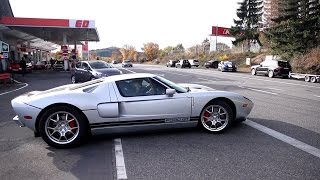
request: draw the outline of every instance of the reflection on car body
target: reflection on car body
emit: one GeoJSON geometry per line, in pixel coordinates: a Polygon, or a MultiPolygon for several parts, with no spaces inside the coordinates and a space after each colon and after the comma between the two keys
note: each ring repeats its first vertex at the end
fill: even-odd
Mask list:
{"type": "Polygon", "coordinates": [[[35,91],[19,96],[12,100],[12,106],[17,115],[13,120],[21,126],[27,126],[42,137],[45,142],[54,147],[61,148],[65,148],[77,146],[81,143],[88,137],[88,133],[97,134],[108,132],[111,130],[126,130],[130,129],[165,127],[165,128],[174,127],[196,127],[199,123],[205,131],[212,133],[219,133],[225,131],[229,127],[231,123],[245,120],[253,107],[253,103],[247,98],[235,93],[223,91],[216,91],[207,86],[192,84],[185,84],[182,86],[157,75],[141,73],[136,73],[132,74],[125,74],[106,77],[83,83],[66,85],[43,91],[35,91]]]}

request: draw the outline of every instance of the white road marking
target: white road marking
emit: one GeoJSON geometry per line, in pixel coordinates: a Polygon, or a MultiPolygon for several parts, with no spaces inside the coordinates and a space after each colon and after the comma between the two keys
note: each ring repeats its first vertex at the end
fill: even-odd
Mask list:
{"type": "Polygon", "coordinates": [[[5,92],[4,93],[0,93],[0,96],[3,95],[13,92],[20,90],[28,86],[28,84],[26,83],[24,83],[24,86],[17,89],[5,92]]]}
{"type": "Polygon", "coordinates": [[[182,76],[186,76],[186,77],[191,75],[188,75],[176,73],[166,71],[166,73],[168,73],[182,76]]]}
{"type": "Polygon", "coordinates": [[[205,79],[207,78],[198,78],[198,79],[212,82],[217,82],[215,80],[205,79]]]}
{"type": "Polygon", "coordinates": [[[121,139],[119,138],[115,139],[114,140],[115,146],[115,150],[116,164],[117,178],[118,180],[123,179],[127,179],[127,177],[125,165],[123,152],[122,148],[121,139]]]}
{"type": "Polygon", "coordinates": [[[280,91],[284,91],[284,90],[276,88],[273,88],[269,87],[268,89],[280,91]]]}
{"type": "Polygon", "coordinates": [[[255,91],[265,93],[275,95],[279,95],[276,93],[270,92],[257,89],[251,88],[246,88],[253,91],[255,91]]]}
{"type": "Polygon", "coordinates": [[[259,124],[247,119],[244,123],[245,124],[260,131],[269,135],[275,138],[291,145],[301,150],[320,158],[320,149],[318,149],[305,143],[281,133],[259,124]]]}
{"type": "Polygon", "coordinates": [[[257,89],[245,87],[239,85],[238,87],[243,88],[244,88],[254,91],[265,93],[275,95],[279,95],[276,93],[270,92],[257,89]]]}
{"type": "Polygon", "coordinates": [[[313,96],[320,98],[320,96],[316,95],[313,96]]]}

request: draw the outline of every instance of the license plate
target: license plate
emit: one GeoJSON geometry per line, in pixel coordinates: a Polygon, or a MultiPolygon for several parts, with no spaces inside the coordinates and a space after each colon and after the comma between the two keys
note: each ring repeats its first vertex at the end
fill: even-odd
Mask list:
{"type": "Polygon", "coordinates": [[[190,118],[188,117],[183,117],[179,118],[171,118],[165,119],[165,122],[168,123],[179,122],[183,122],[190,121],[190,118]]]}

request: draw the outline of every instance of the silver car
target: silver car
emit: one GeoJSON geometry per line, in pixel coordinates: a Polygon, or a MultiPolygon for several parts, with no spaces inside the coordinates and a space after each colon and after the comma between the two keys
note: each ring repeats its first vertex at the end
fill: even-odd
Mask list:
{"type": "Polygon", "coordinates": [[[133,65],[131,61],[129,60],[124,60],[122,63],[122,67],[133,67],[133,65]]]}
{"type": "Polygon", "coordinates": [[[206,131],[210,133],[220,133],[224,131],[234,122],[239,122],[244,121],[253,108],[253,102],[247,98],[235,93],[223,91],[215,91],[209,87],[195,84],[177,84],[157,75],[141,73],[117,75],[99,79],[79,84],[74,84],[66,85],[43,91],[33,91],[22,95],[13,99],[11,103],[16,115],[13,119],[16,123],[22,127],[26,126],[43,138],[43,140],[51,146],[58,148],[68,148],[76,146],[85,141],[89,135],[121,130],[140,129],[152,128],[187,127],[200,125],[206,131]]]}

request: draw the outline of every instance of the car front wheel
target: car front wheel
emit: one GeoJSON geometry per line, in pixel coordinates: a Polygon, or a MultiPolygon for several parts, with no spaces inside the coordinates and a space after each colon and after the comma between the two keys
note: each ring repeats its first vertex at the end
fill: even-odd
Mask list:
{"type": "Polygon", "coordinates": [[[73,75],[71,77],[71,81],[73,84],[77,83],[76,77],[73,75]]]}
{"type": "Polygon", "coordinates": [[[46,143],[51,146],[57,148],[71,148],[81,144],[85,139],[88,134],[88,129],[87,131],[88,126],[87,122],[83,116],[76,110],[70,107],[64,106],[57,106],[50,109],[44,113],[40,119],[39,130],[41,136],[46,143]]]}
{"type": "Polygon", "coordinates": [[[226,102],[218,100],[208,105],[203,109],[201,113],[200,120],[202,126],[204,130],[210,133],[221,133],[227,129],[231,123],[231,121],[233,118],[233,114],[231,108],[226,102]]]}

